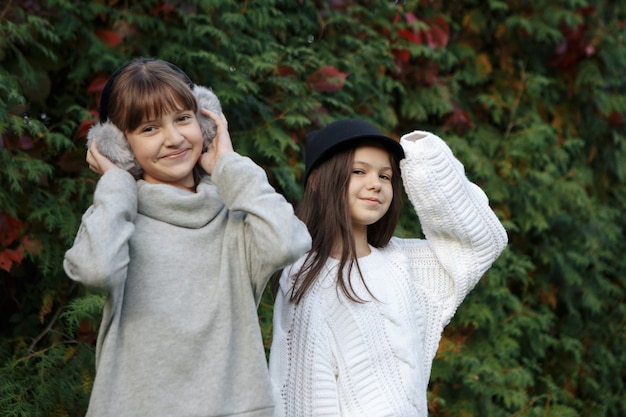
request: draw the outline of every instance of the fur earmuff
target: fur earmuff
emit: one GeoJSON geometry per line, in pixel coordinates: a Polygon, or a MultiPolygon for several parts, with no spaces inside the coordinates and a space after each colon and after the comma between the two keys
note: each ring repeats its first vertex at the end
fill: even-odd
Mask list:
{"type": "Polygon", "coordinates": [[[118,127],[108,120],[103,123],[98,123],[91,127],[87,135],[87,149],[91,146],[93,138],[96,138],[97,147],[99,152],[110,160],[120,168],[128,171],[137,179],[141,178],[142,174],[142,169],[137,162],[128,142],[123,133],[118,127]]]}
{"type": "Polygon", "coordinates": [[[209,89],[203,86],[195,85],[193,91],[195,97],[198,104],[197,118],[199,122],[204,140],[203,152],[207,150],[206,149],[216,135],[216,125],[214,120],[207,116],[201,115],[201,109],[203,108],[212,112],[218,115],[222,113],[221,103],[215,94],[209,89]]]}
{"type": "MultiPolygon", "coordinates": [[[[122,169],[126,170],[130,173],[137,179],[141,178],[143,171],[137,162],[128,142],[120,129],[108,120],[103,123],[98,123],[91,127],[87,135],[87,149],[91,144],[93,138],[96,138],[98,150],[105,156],[122,169]]],[[[222,111],[220,102],[216,95],[209,89],[201,86],[195,85],[193,91],[195,97],[198,104],[197,118],[199,123],[204,141],[203,146],[204,152],[215,136],[217,127],[214,120],[207,116],[201,115],[201,108],[204,108],[214,113],[219,115],[222,111]]]]}

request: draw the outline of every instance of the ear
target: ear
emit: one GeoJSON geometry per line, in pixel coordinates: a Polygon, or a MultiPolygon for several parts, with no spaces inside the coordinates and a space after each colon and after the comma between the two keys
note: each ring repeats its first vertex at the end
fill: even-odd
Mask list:
{"type": "Polygon", "coordinates": [[[193,90],[198,106],[198,111],[197,116],[201,129],[204,140],[204,148],[206,149],[216,135],[216,125],[213,119],[210,118],[201,114],[201,109],[204,108],[218,115],[222,113],[221,103],[215,94],[209,89],[203,86],[195,85],[193,90]]]}
{"type": "Polygon", "coordinates": [[[91,127],[87,135],[87,148],[89,148],[94,137],[96,139],[98,151],[122,169],[129,171],[136,179],[141,178],[143,171],[137,162],[131,148],[122,131],[109,120],[104,123],[98,123],[91,127]]]}

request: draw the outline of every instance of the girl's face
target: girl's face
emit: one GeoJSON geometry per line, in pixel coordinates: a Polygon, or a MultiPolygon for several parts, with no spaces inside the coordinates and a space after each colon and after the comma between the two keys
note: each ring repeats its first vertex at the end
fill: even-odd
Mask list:
{"type": "Polygon", "coordinates": [[[392,175],[392,166],[388,151],[375,146],[362,146],[355,150],[348,192],[350,214],[355,232],[364,232],[368,226],[376,222],[382,218],[389,208],[393,198],[392,175]]]}
{"type": "Polygon", "coordinates": [[[143,170],[143,179],[150,183],[161,183],[187,189],[193,188],[194,184],[193,170],[202,153],[203,141],[201,130],[194,111],[177,109],[169,112],[164,112],[160,118],[146,118],[135,130],[124,133],[139,164],[143,170]]]}

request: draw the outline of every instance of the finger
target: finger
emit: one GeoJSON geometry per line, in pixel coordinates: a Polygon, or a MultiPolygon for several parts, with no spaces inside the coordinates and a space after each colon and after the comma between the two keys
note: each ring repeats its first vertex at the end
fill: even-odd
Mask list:
{"type": "Polygon", "coordinates": [[[91,171],[95,173],[100,174],[100,172],[97,165],[93,163],[89,163],[88,166],[91,171]]]}
{"type": "Polygon", "coordinates": [[[97,138],[93,137],[87,152],[86,161],[90,170],[96,173],[99,173],[98,163],[97,160],[97,156],[99,153],[96,144],[96,139],[97,138]]]}
{"type": "Polygon", "coordinates": [[[96,158],[100,153],[98,149],[96,144],[97,140],[96,137],[93,137],[89,149],[89,153],[90,153],[96,158]]]}
{"type": "Polygon", "coordinates": [[[215,121],[218,125],[222,124],[227,127],[227,120],[225,117],[224,113],[222,112],[218,114],[211,111],[205,108],[201,108],[201,113],[204,115],[209,117],[215,121]]]}
{"type": "Polygon", "coordinates": [[[201,108],[201,113],[206,116],[208,116],[214,119],[218,118],[217,117],[217,114],[205,108],[201,108]]]}
{"type": "Polygon", "coordinates": [[[90,166],[95,163],[95,159],[92,153],[91,149],[88,149],[86,156],[86,161],[88,164],[90,166]]]}

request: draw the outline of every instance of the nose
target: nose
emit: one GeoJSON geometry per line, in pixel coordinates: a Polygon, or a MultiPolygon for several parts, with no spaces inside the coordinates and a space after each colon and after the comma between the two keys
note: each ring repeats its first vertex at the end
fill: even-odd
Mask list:
{"type": "Polygon", "coordinates": [[[184,140],[184,136],[182,135],[174,124],[170,124],[165,127],[164,137],[165,135],[164,142],[165,146],[170,147],[177,147],[182,144],[184,140]]]}
{"type": "Polygon", "coordinates": [[[367,184],[368,184],[368,188],[374,190],[380,190],[382,186],[381,180],[379,176],[376,174],[371,174],[367,184]]]}

